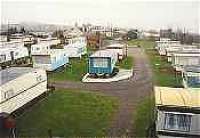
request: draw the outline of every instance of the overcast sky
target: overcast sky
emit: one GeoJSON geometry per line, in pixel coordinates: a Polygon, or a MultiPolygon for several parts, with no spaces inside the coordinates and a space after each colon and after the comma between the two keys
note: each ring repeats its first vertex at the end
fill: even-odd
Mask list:
{"type": "Polygon", "coordinates": [[[33,22],[50,23],[63,24],[72,25],[77,21],[79,24],[84,23],[89,23],[109,25],[117,26],[122,27],[136,27],[146,29],[152,29],[165,28],[169,27],[176,28],[178,27],[183,29],[185,26],[188,31],[196,32],[200,32],[199,26],[200,20],[200,0],[192,1],[172,1],[172,0],[163,2],[147,0],[146,1],[130,0],[42,0],[29,0],[23,1],[19,0],[15,1],[11,0],[1,0],[1,22],[5,23],[10,22],[17,23],[25,21],[28,22],[35,21],[33,22]]]}

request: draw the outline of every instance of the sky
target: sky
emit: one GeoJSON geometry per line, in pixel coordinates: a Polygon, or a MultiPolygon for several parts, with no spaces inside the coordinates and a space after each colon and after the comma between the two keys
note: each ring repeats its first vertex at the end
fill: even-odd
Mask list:
{"type": "Polygon", "coordinates": [[[200,33],[200,0],[191,1],[183,0],[170,0],[168,1],[148,0],[87,0],[1,0],[1,23],[7,23],[8,21],[13,23],[26,22],[36,22],[54,24],[60,24],[73,25],[76,21],[78,24],[87,23],[117,26],[118,27],[125,27],[145,29],[171,28],[175,29],[179,28],[181,29],[186,28],[187,31],[191,32],[200,33]]]}

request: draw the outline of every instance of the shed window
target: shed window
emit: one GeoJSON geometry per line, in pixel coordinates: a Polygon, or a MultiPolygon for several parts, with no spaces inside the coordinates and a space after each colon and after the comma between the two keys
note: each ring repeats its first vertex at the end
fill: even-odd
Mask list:
{"type": "Polygon", "coordinates": [[[104,58],[96,58],[94,59],[93,60],[93,65],[94,67],[98,67],[107,68],[108,66],[108,59],[104,58]]]}
{"type": "Polygon", "coordinates": [[[171,130],[186,131],[190,131],[191,121],[191,115],[185,114],[179,114],[169,113],[165,113],[165,118],[164,122],[163,129],[167,130],[171,130]]]}

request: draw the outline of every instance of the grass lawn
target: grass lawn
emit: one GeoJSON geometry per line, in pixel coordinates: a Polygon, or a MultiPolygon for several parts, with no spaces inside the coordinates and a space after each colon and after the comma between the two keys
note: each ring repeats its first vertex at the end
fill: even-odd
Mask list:
{"type": "Polygon", "coordinates": [[[20,137],[38,137],[36,136],[46,137],[48,133],[48,129],[52,129],[52,135],[62,137],[76,137],[80,136],[83,137],[87,137],[104,136],[109,125],[114,112],[118,109],[118,99],[112,97],[108,97],[101,94],[95,94],[90,92],[77,90],[68,90],[60,89],[62,90],[57,90],[50,94],[49,97],[32,107],[32,110],[24,114],[24,115],[17,119],[17,129],[19,133],[20,137]]]}
{"type": "Polygon", "coordinates": [[[120,67],[121,68],[125,69],[129,69],[133,68],[133,58],[129,56],[125,58],[122,60],[122,61],[117,63],[116,65],[120,67]]]}
{"type": "Polygon", "coordinates": [[[180,87],[182,86],[181,81],[181,75],[179,74],[176,75],[176,74],[173,68],[169,62],[168,64],[166,57],[160,56],[156,50],[154,49],[155,43],[154,41],[144,40],[135,40],[128,42],[133,45],[135,44],[139,45],[143,48],[144,48],[149,58],[153,70],[154,76],[153,74],[154,83],[157,85],[161,86],[176,87],[180,87]]]}
{"type": "Polygon", "coordinates": [[[67,67],[60,71],[54,72],[50,74],[49,75],[49,80],[50,82],[66,80],[79,81],[81,80],[83,76],[87,73],[87,58],[85,57],[80,58],[82,59],[75,58],[77,59],[73,58],[75,59],[70,59],[70,63],[71,65],[67,67]]]}
{"type": "Polygon", "coordinates": [[[146,137],[148,128],[149,127],[152,125],[153,117],[154,102],[154,98],[148,97],[147,97],[143,99],[136,108],[136,109],[133,116],[134,116],[135,127],[135,131],[136,137],[146,137]]]}

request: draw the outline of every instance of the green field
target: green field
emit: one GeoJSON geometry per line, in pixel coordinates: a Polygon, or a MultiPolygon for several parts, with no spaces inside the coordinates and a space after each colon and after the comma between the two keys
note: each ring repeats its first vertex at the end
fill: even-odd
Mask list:
{"type": "Polygon", "coordinates": [[[107,128],[108,128],[114,112],[118,109],[118,99],[111,97],[107,97],[101,94],[95,94],[91,92],[83,91],[67,90],[61,89],[63,90],[57,90],[50,94],[49,97],[32,107],[30,111],[25,113],[24,115],[17,119],[17,131],[20,137],[47,137],[49,128],[52,132],[52,136],[67,137],[79,137],[77,136],[86,137],[105,136],[107,128]]]}
{"type": "Polygon", "coordinates": [[[134,40],[127,42],[131,45],[138,45],[145,49],[146,52],[149,58],[152,68],[154,75],[153,74],[154,83],[157,85],[161,86],[176,87],[180,87],[182,86],[181,81],[181,75],[176,73],[170,63],[167,62],[167,58],[165,57],[160,56],[156,50],[154,49],[155,45],[155,43],[154,41],[146,40],[134,40]]]}
{"type": "Polygon", "coordinates": [[[133,58],[129,56],[127,57],[126,57],[121,61],[116,64],[118,66],[123,69],[132,69],[133,67],[133,58]]]}
{"type": "Polygon", "coordinates": [[[49,81],[51,82],[58,81],[69,80],[76,81],[80,81],[82,78],[87,72],[87,59],[86,57],[82,57],[81,59],[78,58],[70,59],[70,64],[72,64],[68,66],[62,70],[54,72],[49,74],[49,81]]]}
{"type": "Polygon", "coordinates": [[[147,97],[143,99],[136,108],[136,109],[133,116],[135,124],[135,135],[138,137],[146,137],[147,135],[147,131],[150,125],[151,127],[153,119],[154,99],[151,97],[147,97]]]}

